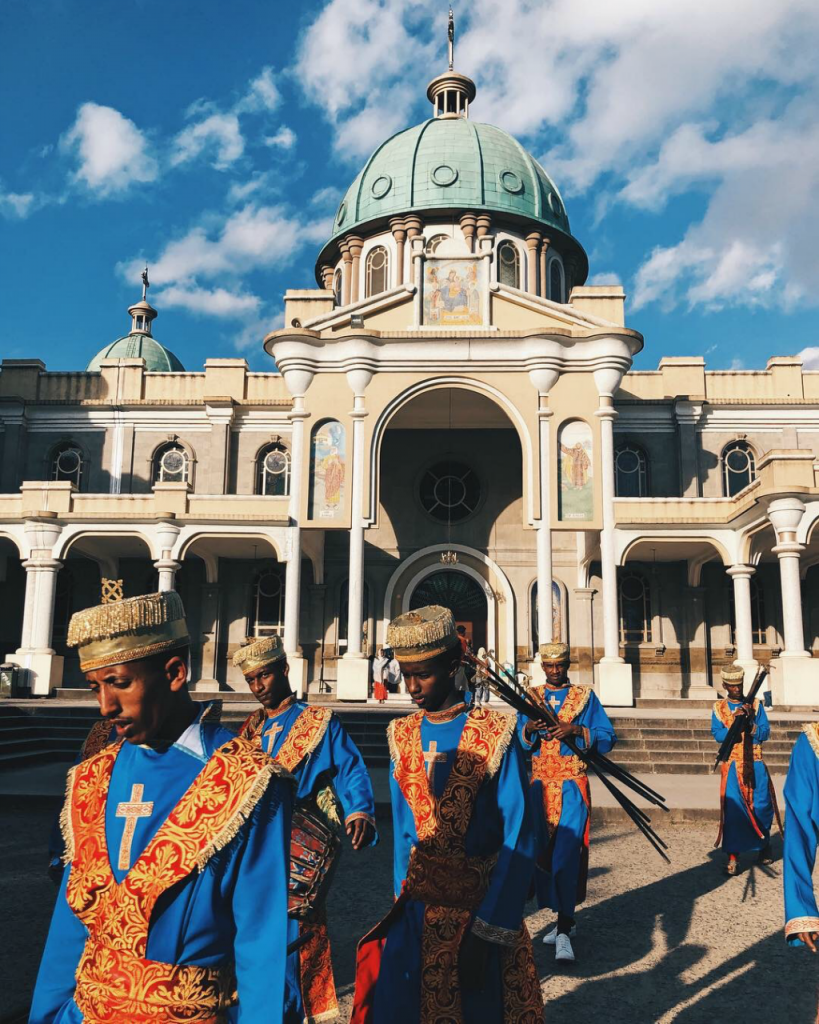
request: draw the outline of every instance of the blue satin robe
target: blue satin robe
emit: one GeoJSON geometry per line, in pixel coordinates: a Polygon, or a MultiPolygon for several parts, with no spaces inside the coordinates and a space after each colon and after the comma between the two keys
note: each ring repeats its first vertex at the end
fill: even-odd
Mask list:
{"type": "MultiPolygon", "coordinates": [[[[533,779],[529,791],[538,831],[539,860],[535,876],[537,902],[540,909],[547,907],[574,919],[586,827],[589,811],[578,787],[573,781],[564,781],[562,785],[562,810],[552,846],[550,860],[546,859],[549,846],[549,836],[543,801],[543,786],[540,780],[533,779]]],[[[615,745],[617,738],[612,724],[595,693],[591,692],[583,710],[572,722],[588,730],[589,746],[606,755],[615,745]]],[[[542,685],[536,689],[544,693],[552,710],[558,714],[569,692],[569,686],[559,690],[552,690],[542,685]]],[[[540,751],[541,739],[537,734],[531,743],[524,734],[524,726],[529,719],[518,713],[518,733],[523,747],[534,755],[540,751]]],[[[561,756],[571,756],[573,752],[565,743],[560,743],[561,756]]],[[[586,737],[573,737],[579,747],[586,748],[586,737]]]]}
{"type": "MultiPolygon", "coordinates": [[[[783,861],[783,874],[786,927],[799,921],[798,931],[819,931],[819,911],[812,878],[819,838],[819,749],[814,749],[807,735],[803,733],[797,740],[793,749],[784,792],[787,809],[783,861]]],[[[797,938],[789,938],[789,945],[804,946],[797,938]]]]}
{"type": "MultiPolygon", "coordinates": [[[[235,959],[240,1004],[229,1017],[240,1024],[278,1024],[283,1021],[288,876],[292,791],[289,785],[275,778],[232,843],[213,857],[202,872],[194,872],[159,899],[150,922],[146,958],[167,963],[212,967],[235,959]]],[[[114,764],[106,806],[106,839],[115,880],[120,883],[127,873],[116,866],[126,818],[116,816],[117,804],[130,800],[133,784],[144,784],[143,801],[153,803],[152,815],[137,819],[130,860],[132,866],[217,748],[236,737],[220,726],[199,722],[201,714],[172,747],[163,751],[124,743],[114,764]]],[[[75,976],[88,931],[67,905],[65,893],[71,870],[69,863],[60,888],[33,997],[30,1024],[79,1024],[84,1018],[73,999],[75,976]]]]}
{"type": "MultiPolygon", "coordinates": [[[[372,784],[361,754],[336,715],[332,715],[327,730],[316,750],[293,771],[298,781],[296,801],[308,799],[322,784],[323,780],[331,780],[333,788],[342,806],[345,824],[352,818],[364,816],[375,826],[375,810],[372,784]]],[[[273,718],[266,718],[258,734],[264,751],[275,757],[297,719],[308,705],[300,700],[273,718]],[[275,726],[281,727],[278,732],[272,732],[275,726]]],[[[297,950],[288,957],[286,973],[285,1020],[288,1024],[302,1024],[304,1013],[300,983],[299,954],[297,950]]],[[[294,941],[299,935],[299,921],[288,919],[288,942],[294,941]]],[[[375,845],[378,838],[376,833],[371,845],[375,845]]]]}
{"type": "MultiPolygon", "coordinates": [[[[499,853],[487,893],[475,912],[476,920],[515,934],[521,926],[536,853],[534,827],[526,795],[526,768],[516,742],[511,742],[495,775],[480,786],[466,835],[466,854],[473,857],[499,853]]],[[[411,899],[404,904],[404,913],[393,924],[385,940],[374,1003],[374,1024],[416,1024],[420,1020],[421,970],[421,948],[425,904],[411,899]]],[[[462,992],[464,1024],[501,1024],[503,1017],[500,946],[494,946],[488,962],[486,987],[481,992],[462,992]]],[[[394,776],[395,765],[391,761],[390,780],[394,834],[394,891],[397,899],[406,876],[411,850],[418,840],[413,815],[394,776]]],[[[447,759],[435,764],[432,779],[433,792],[440,798],[450,773],[466,718],[466,710],[450,722],[434,723],[425,717],[421,726],[421,740],[425,752],[435,740],[438,752],[447,759]]]]}
{"type": "MultiPolygon", "coordinates": [[[[739,787],[736,762],[729,764],[725,798],[722,849],[729,853],[740,853],[748,851],[759,851],[767,845],[773,820],[774,812],[770,794],[769,774],[763,761],[754,761],[754,777],[755,783],[753,801],[754,816],[764,835],[763,839],[757,835],[748,817],[739,787]]],[[[762,744],[770,738],[770,727],[764,705],[760,702],[754,722],[753,744],[762,744]]],[[[711,732],[717,743],[722,743],[729,731],[712,710],[711,732]]],[[[732,711],[738,709],[743,703],[727,701],[732,711]]]]}

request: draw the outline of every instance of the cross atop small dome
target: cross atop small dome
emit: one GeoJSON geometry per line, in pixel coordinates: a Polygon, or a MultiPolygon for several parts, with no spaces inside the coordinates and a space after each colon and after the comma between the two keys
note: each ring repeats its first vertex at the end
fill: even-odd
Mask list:
{"type": "Polygon", "coordinates": [[[147,290],[150,286],[148,275],[148,269],[147,264],[142,274],[142,300],[129,307],[128,311],[132,318],[131,334],[143,334],[151,336],[152,331],[151,322],[159,315],[157,311],[147,300],[147,290]]]}
{"type": "Polygon", "coordinates": [[[469,103],[473,100],[476,94],[475,82],[467,76],[454,71],[454,43],[455,35],[453,10],[450,6],[448,25],[448,71],[432,80],[427,87],[427,96],[433,105],[434,118],[468,118],[469,103]]]}

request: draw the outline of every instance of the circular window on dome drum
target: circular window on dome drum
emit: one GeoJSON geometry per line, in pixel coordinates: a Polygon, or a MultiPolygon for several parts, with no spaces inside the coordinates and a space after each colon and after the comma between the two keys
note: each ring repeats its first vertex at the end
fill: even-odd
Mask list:
{"type": "Polygon", "coordinates": [[[460,462],[446,461],[434,465],[424,473],[420,486],[420,500],[426,512],[436,520],[444,522],[458,522],[470,516],[476,510],[480,497],[480,483],[474,471],[468,466],[460,462]]]}
{"type": "Polygon", "coordinates": [[[454,184],[458,177],[458,170],[449,165],[445,164],[440,164],[431,171],[431,179],[433,183],[439,186],[444,187],[454,184]]]}
{"type": "Polygon", "coordinates": [[[343,224],[346,216],[346,202],[342,201],[338,209],[336,220],[337,224],[340,226],[343,224]]]}
{"type": "Polygon", "coordinates": [[[550,191],[548,198],[549,205],[555,216],[562,217],[564,213],[562,203],[556,193],[550,191]]]}
{"type": "Polygon", "coordinates": [[[380,199],[387,195],[392,186],[392,180],[390,176],[386,174],[382,174],[373,181],[371,188],[371,192],[374,198],[380,199]]]}
{"type": "Polygon", "coordinates": [[[499,178],[501,185],[505,191],[511,194],[518,194],[522,192],[524,187],[523,181],[514,171],[508,170],[504,170],[499,174],[499,178]]]}

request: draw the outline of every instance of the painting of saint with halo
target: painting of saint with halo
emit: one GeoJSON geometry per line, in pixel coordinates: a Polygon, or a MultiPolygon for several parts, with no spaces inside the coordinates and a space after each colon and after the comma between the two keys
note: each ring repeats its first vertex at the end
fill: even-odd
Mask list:
{"type": "Polygon", "coordinates": [[[471,259],[439,259],[425,261],[423,319],[425,326],[453,327],[483,324],[483,311],[486,286],[482,274],[481,260],[471,259]]]}

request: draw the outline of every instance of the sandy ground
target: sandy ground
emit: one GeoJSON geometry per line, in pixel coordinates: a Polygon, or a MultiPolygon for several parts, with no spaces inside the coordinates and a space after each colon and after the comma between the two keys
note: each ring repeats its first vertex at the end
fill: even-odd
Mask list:
{"type": "MultiPolygon", "coordinates": [[[[553,952],[538,941],[552,915],[531,910],[527,922],[534,937],[548,1020],[592,1020],[596,1024],[666,1024],[743,1024],[751,1018],[791,1024],[814,1024],[819,961],[804,950],[789,950],[782,938],[781,862],[764,869],[743,862],[743,874],[730,880],[720,874],[721,855],[713,851],[714,827],[710,825],[666,827],[663,832],[671,847],[673,862],[668,868],[638,835],[620,825],[597,829],[593,839],[589,900],[578,914],[577,963],[567,968],[554,963],[553,952]]],[[[50,805],[21,802],[0,807],[0,904],[3,908],[4,948],[0,963],[0,1022],[27,1007],[56,891],[44,872],[46,843],[53,812],[50,805]]],[[[355,943],[390,907],[392,842],[389,829],[384,827],[379,847],[356,854],[346,848],[328,905],[337,983],[346,1022],[351,1002],[355,943]]]]}

